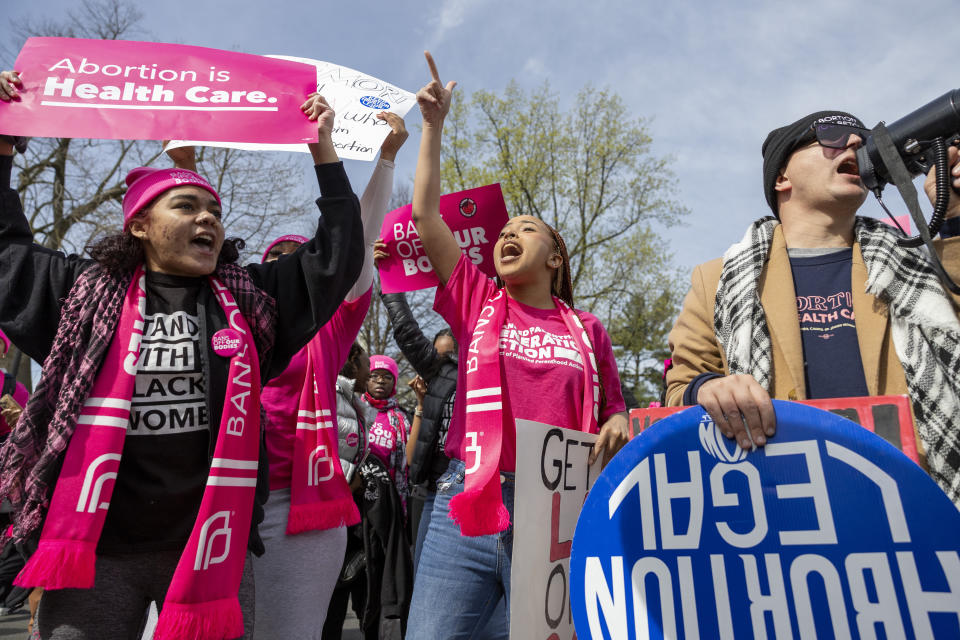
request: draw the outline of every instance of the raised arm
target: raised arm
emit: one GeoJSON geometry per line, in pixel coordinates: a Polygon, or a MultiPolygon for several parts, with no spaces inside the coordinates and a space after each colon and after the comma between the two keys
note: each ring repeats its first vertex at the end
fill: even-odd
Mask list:
{"type": "Polygon", "coordinates": [[[275,261],[262,264],[249,264],[246,268],[257,285],[276,299],[279,313],[277,336],[270,365],[264,372],[264,379],[277,376],[287,365],[291,356],[302,348],[332,316],[354,284],[360,272],[363,260],[362,229],[360,223],[359,202],[353,192],[342,164],[337,159],[331,136],[334,113],[321,97],[313,96],[301,107],[307,116],[318,123],[319,141],[310,146],[322,197],[316,201],[321,213],[315,236],[291,254],[275,261]]]}
{"type": "Polygon", "coordinates": [[[171,140],[165,140],[161,143],[168,157],[173,161],[175,167],[179,169],[186,169],[197,173],[196,155],[194,146],[187,146],[168,149],[167,146],[171,140]]]}
{"type": "Polygon", "coordinates": [[[393,331],[396,344],[418,374],[429,382],[436,375],[440,357],[432,341],[424,334],[408,304],[404,293],[380,294],[394,330],[393,331]]]}
{"type": "Polygon", "coordinates": [[[423,410],[423,403],[427,389],[427,384],[422,377],[419,375],[409,381],[408,385],[415,393],[417,400],[417,404],[406,445],[405,449],[407,464],[408,466],[412,465],[422,422],[423,410]]]}
{"type": "Polygon", "coordinates": [[[364,263],[359,277],[346,298],[347,302],[357,300],[372,286],[374,274],[373,247],[380,233],[384,218],[388,208],[393,186],[393,180],[396,155],[408,136],[403,119],[391,112],[382,112],[377,114],[377,118],[386,122],[390,126],[391,130],[381,147],[381,154],[360,201],[361,215],[364,232],[364,263]]]}
{"type": "MultiPolygon", "coordinates": [[[[21,350],[37,362],[43,362],[49,352],[59,324],[62,302],[82,271],[93,263],[74,255],[68,256],[35,244],[17,191],[10,187],[15,142],[8,138],[0,141],[0,327],[21,350]]],[[[20,81],[16,72],[6,71],[0,73],[0,100],[7,102],[18,102],[20,81]]]]}
{"type": "Polygon", "coordinates": [[[432,81],[416,94],[423,120],[423,128],[415,177],[412,211],[412,217],[426,253],[441,284],[446,284],[462,254],[452,233],[440,215],[439,202],[441,191],[441,177],[440,166],[443,124],[451,103],[452,91],[456,83],[450,80],[445,87],[441,82],[436,66],[429,52],[424,52],[432,77],[432,81]]]}
{"type": "Polygon", "coordinates": [[[318,142],[307,144],[315,165],[320,165],[340,162],[332,140],[332,132],[335,113],[323,96],[316,93],[311,93],[306,102],[301,105],[301,109],[310,121],[316,121],[318,125],[318,142]]]}

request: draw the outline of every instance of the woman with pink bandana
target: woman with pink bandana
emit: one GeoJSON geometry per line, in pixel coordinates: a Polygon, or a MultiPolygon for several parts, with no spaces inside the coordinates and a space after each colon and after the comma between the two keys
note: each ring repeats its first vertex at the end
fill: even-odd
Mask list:
{"type": "MultiPolygon", "coordinates": [[[[333,112],[320,96],[310,96],[301,108],[318,126],[319,141],[313,145],[322,214],[315,234],[293,260],[237,266],[242,241],[225,238],[219,194],[201,175],[181,169],[136,168],[128,174],[121,233],[106,237],[89,249],[93,259],[65,255],[34,244],[18,195],[9,187],[13,146],[0,141],[0,291],[0,326],[27,355],[43,364],[43,376],[0,455],[0,494],[14,505],[13,538],[33,552],[18,582],[45,588],[38,615],[39,633],[44,640],[136,638],[150,600],[162,603],[155,639],[192,638],[208,640],[253,636],[253,572],[247,555],[264,552],[257,527],[263,516],[267,466],[262,442],[260,392],[333,314],[359,274],[363,260],[359,205],[332,144],[333,112]]],[[[0,72],[0,100],[16,102],[21,81],[14,72],[0,72]]]]}
{"type": "MultiPolygon", "coordinates": [[[[328,608],[342,565],[347,543],[347,526],[357,524],[361,518],[338,457],[336,381],[369,310],[373,280],[372,246],[378,235],[392,195],[394,158],[408,135],[401,117],[385,111],[377,116],[391,127],[360,203],[364,234],[364,263],[359,277],[329,322],[322,327],[307,346],[295,355],[285,371],[266,385],[261,397],[268,416],[266,439],[270,469],[270,496],[260,530],[267,553],[254,561],[256,592],[256,638],[267,640],[274,638],[320,639],[328,608]]],[[[263,253],[263,263],[288,260],[308,239],[298,235],[283,235],[272,242],[263,253]]]]}
{"type": "Polygon", "coordinates": [[[404,504],[407,496],[407,483],[406,444],[409,433],[409,426],[406,416],[399,408],[396,398],[396,388],[399,372],[397,363],[390,357],[383,355],[375,355],[370,358],[370,374],[364,400],[377,411],[376,419],[368,433],[368,442],[370,453],[376,456],[385,464],[404,504]]]}
{"type": "MultiPolygon", "coordinates": [[[[406,634],[407,617],[412,590],[412,552],[406,526],[407,469],[405,449],[410,425],[395,399],[399,367],[393,359],[383,355],[372,355],[370,359],[369,372],[363,402],[374,411],[367,430],[368,455],[359,470],[363,481],[363,493],[361,502],[363,547],[365,558],[365,569],[359,579],[366,598],[362,607],[361,628],[367,640],[402,640],[406,634]]],[[[331,635],[325,628],[324,640],[339,636],[331,635]]]]}

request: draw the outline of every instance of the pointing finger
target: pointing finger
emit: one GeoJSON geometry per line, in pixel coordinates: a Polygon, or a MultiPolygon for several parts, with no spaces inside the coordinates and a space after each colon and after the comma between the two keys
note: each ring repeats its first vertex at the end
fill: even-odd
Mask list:
{"type": "Polygon", "coordinates": [[[437,67],[433,58],[429,51],[425,51],[424,54],[430,70],[433,80],[437,82],[438,84],[442,84],[439,75],[437,67]]]}

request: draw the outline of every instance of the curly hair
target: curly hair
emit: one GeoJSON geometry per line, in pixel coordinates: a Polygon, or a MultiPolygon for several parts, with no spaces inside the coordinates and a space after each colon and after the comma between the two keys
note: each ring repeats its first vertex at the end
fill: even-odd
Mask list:
{"type": "Polygon", "coordinates": [[[555,251],[562,257],[562,263],[555,273],[554,280],[552,284],[552,294],[563,300],[572,308],[574,307],[573,291],[570,262],[569,256],[566,245],[558,230],[549,225],[544,222],[544,225],[548,228],[552,235],[555,243],[555,251]]]}
{"type": "MultiPolygon", "coordinates": [[[[124,273],[132,271],[146,260],[142,242],[133,236],[128,229],[122,233],[106,236],[87,246],[86,249],[90,256],[100,264],[107,271],[113,273],[124,273]]],[[[218,259],[218,264],[232,264],[237,262],[245,245],[245,241],[238,237],[224,239],[218,259]]]]}

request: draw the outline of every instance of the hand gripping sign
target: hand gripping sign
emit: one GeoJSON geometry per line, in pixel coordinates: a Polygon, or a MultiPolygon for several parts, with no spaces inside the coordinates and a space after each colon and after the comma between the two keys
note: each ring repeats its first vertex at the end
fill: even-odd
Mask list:
{"type": "MultiPolygon", "coordinates": [[[[509,219],[500,186],[497,183],[441,196],[439,207],[442,217],[453,233],[462,252],[487,275],[494,276],[493,249],[500,231],[509,219]]],[[[412,205],[406,205],[387,214],[382,225],[380,239],[385,242],[390,256],[378,264],[383,293],[403,292],[434,287],[438,282],[411,218],[412,205]]]]}
{"type": "MultiPolygon", "coordinates": [[[[382,111],[390,111],[403,118],[415,103],[415,95],[362,72],[327,62],[305,58],[282,56],[267,56],[273,58],[298,62],[310,65],[316,69],[316,91],[324,96],[336,113],[332,135],[332,140],[340,158],[370,161],[374,160],[390,129],[386,122],[375,117],[382,111]]],[[[208,142],[192,140],[172,140],[167,148],[174,148],[182,146],[225,146],[249,150],[270,150],[307,152],[308,148],[301,144],[255,144],[208,142]]]]}
{"type": "MultiPolygon", "coordinates": [[[[919,463],[919,458],[910,399],[908,395],[891,395],[842,398],[832,398],[796,401],[801,404],[832,412],[853,422],[883,438],[913,461],[919,463]]],[[[650,407],[631,410],[629,416],[629,435],[632,439],[659,421],[689,407],[650,407]]]]}
{"type": "Polygon", "coordinates": [[[960,638],[960,513],[924,471],[883,439],[834,414],[793,403],[774,401],[778,431],[765,447],[747,453],[725,438],[700,406],[668,417],[630,442],[608,465],[592,488],[580,516],[573,541],[570,570],[573,615],[578,635],[585,638],[960,638]]]}
{"type": "Polygon", "coordinates": [[[23,82],[20,101],[0,104],[0,133],[32,136],[125,139],[159,139],[198,137],[211,140],[301,143],[317,140],[316,125],[305,119],[299,107],[315,87],[315,69],[301,63],[193,46],[128,41],[57,38],[29,38],[14,64],[23,82]]]}

